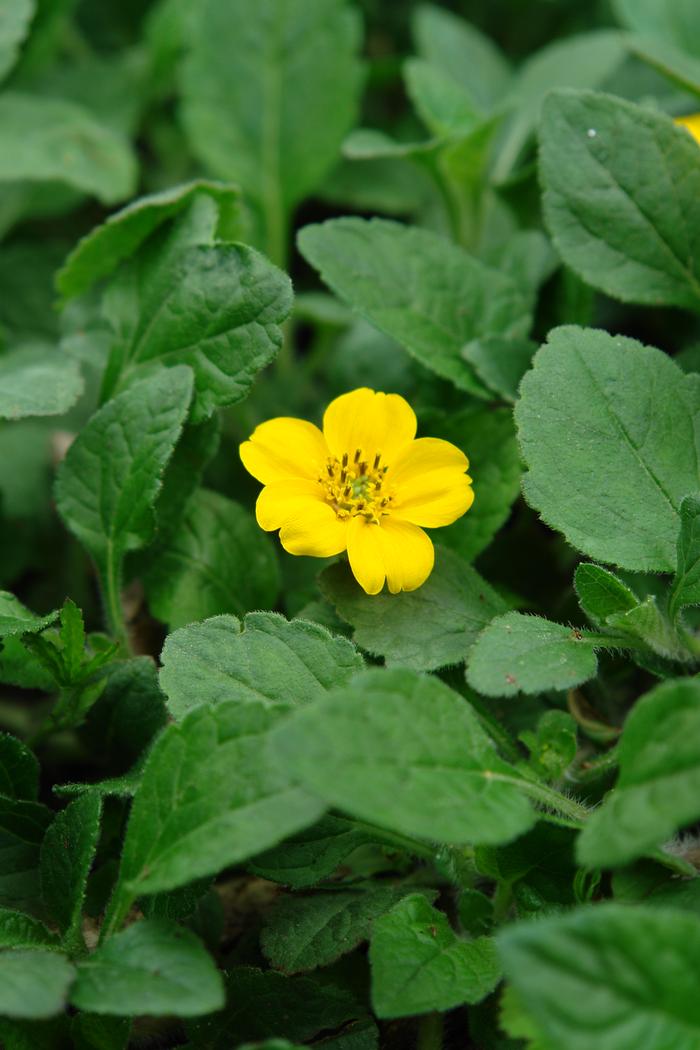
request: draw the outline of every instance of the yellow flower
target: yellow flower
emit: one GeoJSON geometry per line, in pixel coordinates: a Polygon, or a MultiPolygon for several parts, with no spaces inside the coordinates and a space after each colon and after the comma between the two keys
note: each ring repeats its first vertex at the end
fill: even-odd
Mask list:
{"type": "Polygon", "coordinates": [[[687,116],[676,118],[675,123],[686,128],[697,142],[700,143],[700,113],[696,113],[687,116]]]}
{"type": "Polygon", "coordinates": [[[447,526],[466,512],[475,498],[467,472],[468,459],[455,445],[437,438],[415,438],[417,423],[415,413],[403,397],[361,388],[334,399],[325,411],[322,431],[310,422],[284,416],[262,423],[240,447],[240,456],[247,470],[264,485],[256,504],[257,523],[266,531],[280,530],[281,545],[291,554],[329,557],[347,550],[352,573],[367,594],[378,594],[387,580],[390,593],[414,590],[424,583],[434,566],[434,545],[423,529],[447,526]]]}

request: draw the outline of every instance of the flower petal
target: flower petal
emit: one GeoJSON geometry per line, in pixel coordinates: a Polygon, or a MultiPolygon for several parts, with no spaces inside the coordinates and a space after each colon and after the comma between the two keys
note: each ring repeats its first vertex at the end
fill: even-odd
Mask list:
{"type": "Polygon", "coordinates": [[[368,522],[361,516],[356,516],[351,519],[348,529],[347,542],[348,558],[353,575],[366,593],[372,595],[378,594],[382,590],[386,575],[383,545],[380,524],[368,522]]]}
{"type": "Polygon", "coordinates": [[[695,113],[687,116],[675,118],[675,122],[677,125],[685,127],[695,140],[700,143],[700,113],[695,113]]]}
{"type": "Polygon", "coordinates": [[[423,530],[410,523],[396,520],[388,516],[379,524],[368,522],[360,516],[352,518],[348,531],[348,557],[353,574],[366,593],[373,595],[380,593],[386,579],[391,593],[414,590],[423,584],[432,570],[434,563],[434,550],[432,542],[423,530]]]}
{"type": "Polygon", "coordinates": [[[465,513],[473,503],[474,495],[470,478],[465,472],[469,465],[469,461],[462,451],[450,442],[434,438],[420,438],[412,443],[404,452],[387,477],[394,494],[392,515],[405,521],[425,527],[432,528],[448,525],[465,513]]]}
{"type": "Polygon", "coordinates": [[[393,595],[401,591],[413,591],[424,583],[433,569],[435,557],[433,544],[427,534],[419,527],[408,522],[400,521],[388,516],[382,520],[380,527],[382,535],[387,582],[390,591],[393,595]]]}
{"type": "Polygon", "coordinates": [[[256,518],[259,525],[265,532],[279,529],[288,521],[298,517],[308,508],[308,504],[318,502],[324,503],[322,490],[318,482],[299,478],[271,482],[263,488],[258,497],[256,504],[256,518]]]}
{"type": "Polygon", "coordinates": [[[294,555],[304,555],[316,557],[329,557],[340,553],[346,549],[347,539],[347,521],[341,521],[329,505],[320,501],[309,500],[299,504],[294,514],[287,518],[280,531],[280,541],[287,552],[294,555]]]}
{"type": "Polygon", "coordinates": [[[417,425],[415,413],[406,400],[399,395],[376,392],[368,388],[359,388],[332,401],[326,410],[323,420],[323,432],[331,452],[339,458],[346,452],[352,455],[358,447],[367,456],[373,457],[379,451],[385,463],[389,463],[415,436],[417,425]]]}
{"type": "Polygon", "coordinates": [[[277,417],[259,425],[248,440],[240,444],[239,453],[247,471],[263,484],[293,478],[317,479],[329,454],[325,440],[319,428],[307,421],[291,417],[277,417]]]}

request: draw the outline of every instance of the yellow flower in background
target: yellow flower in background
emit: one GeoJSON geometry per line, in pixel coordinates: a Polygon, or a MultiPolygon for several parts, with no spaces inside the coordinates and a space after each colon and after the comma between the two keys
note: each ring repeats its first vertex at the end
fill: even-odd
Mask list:
{"type": "Polygon", "coordinates": [[[265,486],[256,503],[257,522],[266,531],[280,530],[281,545],[291,554],[329,557],[347,550],[352,573],[367,594],[378,594],[387,580],[390,593],[415,590],[425,582],[434,565],[434,547],[424,529],[449,525],[468,510],[474,499],[466,456],[453,444],[437,438],[415,438],[417,423],[415,413],[403,397],[361,388],[332,400],[323,417],[323,431],[308,421],[282,416],[261,424],[239,448],[244,467],[265,486]]]}
{"type": "Polygon", "coordinates": [[[675,119],[675,123],[686,128],[699,144],[700,142],[700,113],[697,113],[681,117],[675,119]]]}

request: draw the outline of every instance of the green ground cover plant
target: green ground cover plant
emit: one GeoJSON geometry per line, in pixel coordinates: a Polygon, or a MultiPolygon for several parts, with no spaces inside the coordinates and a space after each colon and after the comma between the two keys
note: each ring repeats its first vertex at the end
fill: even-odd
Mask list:
{"type": "Polygon", "coordinates": [[[700,115],[700,11],[695,0],[501,0],[395,4],[386,0],[127,0],[5,0],[0,6],[0,1047],[4,1050],[299,1050],[700,1050],[700,115]]]}

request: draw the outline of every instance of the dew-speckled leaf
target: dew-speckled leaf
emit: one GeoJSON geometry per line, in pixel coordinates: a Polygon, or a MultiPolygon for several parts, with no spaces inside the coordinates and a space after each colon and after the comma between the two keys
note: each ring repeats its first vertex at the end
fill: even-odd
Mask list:
{"type": "Polygon", "coordinates": [[[695,960],[700,952],[700,919],[692,915],[636,906],[607,903],[581,908],[574,912],[511,925],[498,937],[498,946],[506,976],[515,988],[524,1009],[530,1013],[552,1047],[574,1050],[682,1050],[696,1050],[700,1044],[700,1001],[698,997],[695,960]]]}
{"type": "Polygon", "coordinates": [[[99,1014],[123,1016],[135,1015],[192,1017],[210,1013],[223,1008],[225,1001],[223,980],[212,959],[196,936],[187,929],[156,920],[143,920],[135,923],[102,945],[85,960],[79,962],[77,979],[71,994],[71,1003],[81,1009],[99,1014]]]}
{"type": "Polygon", "coordinates": [[[494,943],[490,938],[480,937],[474,940],[462,939],[452,930],[444,913],[434,908],[422,894],[412,894],[397,904],[392,910],[375,921],[370,944],[370,962],[372,977],[372,1000],[375,1011],[380,1018],[404,1017],[435,1011],[446,1011],[463,1004],[481,1002],[495,987],[502,975],[494,943]]]}
{"type": "Polygon", "coordinates": [[[540,169],[544,192],[544,214],[555,244],[564,261],[586,282],[617,299],[651,305],[667,304],[700,310],[700,283],[696,274],[700,242],[700,167],[697,162],[698,145],[689,134],[662,113],[608,95],[589,92],[558,92],[550,95],[544,105],[540,133],[540,169]]]}
{"type": "Polygon", "coordinates": [[[675,571],[681,499],[699,489],[700,429],[695,425],[700,408],[700,376],[684,374],[665,353],[632,340],[601,331],[570,326],[556,329],[535,356],[533,369],[524,377],[515,416],[524,459],[529,469],[523,484],[525,496],[547,524],[563,533],[569,543],[592,558],[634,571],[675,571]]]}
{"type": "Polygon", "coordinates": [[[123,852],[118,894],[123,899],[174,889],[255,855],[320,818],[324,805],[291,782],[288,772],[265,758],[266,736],[287,710],[250,699],[243,703],[223,703],[195,710],[181,723],[168,725],[150,752],[133,804],[123,852]]]}
{"type": "Polygon", "coordinates": [[[460,352],[465,344],[492,336],[521,339],[530,327],[529,305],[515,281],[475,259],[460,247],[430,231],[378,219],[341,218],[305,227],[299,234],[299,250],[318,271],[325,282],[343,300],[382,331],[393,338],[426,367],[467,392],[483,397],[490,396],[460,352]]]}
{"type": "Polygon", "coordinates": [[[676,830],[700,818],[700,678],[689,678],[664,682],[637,702],[626,720],[618,750],[620,773],[616,786],[589,818],[578,841],[578,860],[590,867],[618,866],[645,854],[670,839],[676,830]]]}
{"type": "Polygon", "coordinates": [[[0,97],[0,140],[3,144],[0,160],[0,181],[26,180],[63,183],[72,188],[97,197],[102,202],[108,204],[128,197],[134,188],[137,172],[135,157],[127,140],[108,128],[83,107],[69,101],[7,91],[0,97]]]}
{"type": "Polygon", "coordinates": [[[425,584],[416,590],[395,595],[383,594],[369,597],[356,582],[347,564],[339,563],[328,567],[320,577],[320,587],[341,618],[353,627],[353,641],[372,655],[384,657],[387,665],[403,666],[422,671],[463,663],[482,629],[495,617],[506,610],[505,603],[476,571],[451,550],[438,548],[435,567],[425,584]]]}
{"type": "Polygon", "coordinates": [[[277,558],[269,538],[261,530],[250,513],[239,504],[213,491],[200,489],[192,498],[182,523],[164,546],[159,546],[157,554],[150,565],[145,580],[146,592],[152,613],[173,629],[224,613],[243,614],[250,610],[274,607],[279,590],[280,576],[277,558]]]}
{"type": "Polygon", "coordinates": [[[202,704],[213,705],[227,701],[259,700],[270,706],[278,704],[305,704],[323,696],[328,689],[343,684],[363,666],[362,657],[347,639],[331,635],[324,627],[301,620],[288,621],[276,613],[249,613],[242,622],[232,616],[221,616],[177,630],[167,639],[162,656],[161,685],[168,698],[168,708],[179,719],[192,708],[202,704]]]}
{"type": "Polygon", "coordinates": [[[161,478],[186,418],[192,391],[192,374],[188,368],[166,369],[104,405],[88,422],[70,448],[59,470],[55,489],[58,509],[66,524],[90,552],[103,573],[127,551],[140,548],[151,538],[153,504],[160,488],[161,478]]]}
{"type": "Polygon", "coordinates": [[[493,621],[482,633],[471,651],[467,671],[467,681],[477,692],[490,696],[513,696],[519,693],[536,694],[550,689],[565,690],[596,676],[597,668],[596,648],[600,646],[599,636],[591,637],[588,632],[546,620],[537,616],[509,612],[493,621]]]}
{"type": "Polygon", "coordinates": [[[530,828],[536,817],[521,789],[515,770],[500,758],[469,704],[436,678],[398,669],[369,671],[356,676],[348,687],[333,690],[328,697],[296,711],[273,730],[270,741],[273,756],[311,791],[342,811],[385,828],[428,840],[454,844],[506,842],[530,828]]]}

